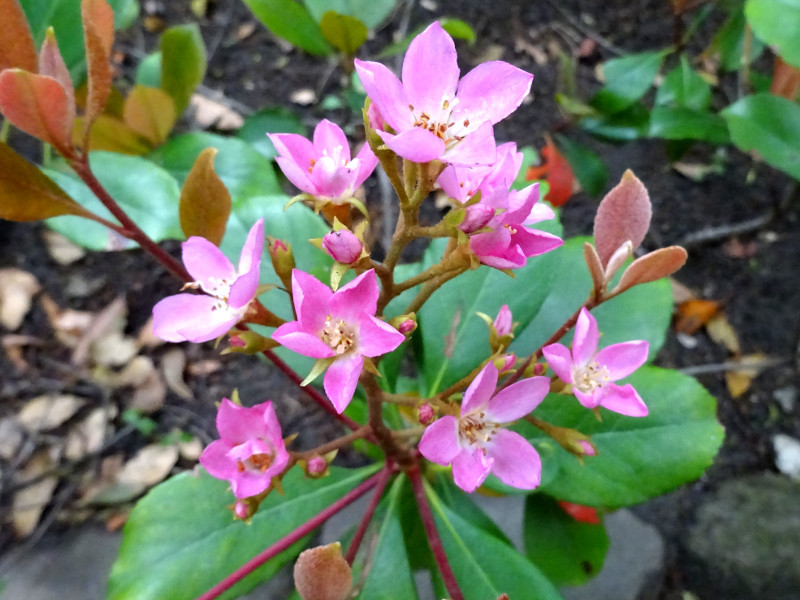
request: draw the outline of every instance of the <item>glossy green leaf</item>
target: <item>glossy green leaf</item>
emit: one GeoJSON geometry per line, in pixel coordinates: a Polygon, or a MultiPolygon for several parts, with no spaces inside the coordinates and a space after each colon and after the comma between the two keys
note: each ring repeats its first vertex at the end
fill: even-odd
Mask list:
{"type": "Polygon", "coordinates": [[[744,97],[720,113],[727,121],[733,143],[743,151],[755,150],[767,163],[800,180],[800,106],[784,98],[768,94],[758,94],[744,97]]]}
{"type": "Polygon", "coordinates": [[[613,141],[631,141],[647,135],[649,124],[650,111],[640,103],[635,103],[622,111],[611,115],[595,116],[588,116],[580,120],[581,128],[596,136],[613,141]]]}
{"type": "MultiPolygon", "coordinates": [[[[98,151],[91,153],[90,160],[93,172],[110,194],[146,234],[156,241],[172,238],[182,238],[178,215],[179,196],[180,192],[177,182],[168,172],[149,161],[140,157],[98,151]]],[[[48,225],[77,244],[93,250],[115,250],[136,245],[99,224],[71,216],[63,216],[48,220],[48,225]]],[[[113,222],[114,218],[83,182],[74,175],[46,169],[47,174],[78,203],[95,213],[113,222]]]]}
{"type": "Polygon", "coordinates": [[[176,113],[180,116],[187,107],[192,94],[204,78],[207,64],[206,49],[198,25],[193,23],[171,27],[162,34],[161,41],[161,70],[160,85],[172,98],[175,104],[176,113]]]}
{"type": "Polygon", "coordinates": [[[776,53],[788,63],[800,68],[800,0],[747,0],[745,7],[745,13],[748,23],[755,34],[765,42],[775,48],[776,53]]]}
{"type": "Polygon", "coordinates": [[[552,581],[558,585],[580,585],[598,573],[602,567],[609,544],[609,540],[604,527],[600,522],[596,524],[580,522],[569,515],[558,505],[557,501],[543,494],[532,494],[526,498],[524,521],[524,541],[527,557],[552,581]]]}
{"type": "MultiPolygon", "coordinates": [[[[234,500],[227,483],[213,478],[200,468],[197,473],[183,473],[154,488],[134,508],[124,528],[124,540],[110,577],[108,595],[109,600],[190,600],[200,595],[263,550],[283,537],[359,484],[375,471],[374,466],[352,471],[333,467],[330,476],[321,480],[307,480],[299,469],[291,470],[283,480],[284,497],[274,492],[267,498],[249,524],[234,520],[228,507],[234,500]]],[[[237,597],[271,576],[303,548],[300,542],[263,565],[220,597],[229,599],[237,597]]]]}
{"type": "Polygon", "coordinates": [[[439,20],[442,27],[452,38],[466,40],[470,45],[475,42],[477,36],[473,28],[466,22],[460,19],[452,18],[444,18],[439,20]]]}
{"type": "Polygon", "coordinates": [[[295,113],[284,107],[272,107],[263,109],[247,118],[244,124],[237,132],[237,137],[246,141],[256,150],[269,160],[273,159],[277,154],[273,144],[265,133],[292,133],[306,136],[306,128],[295,113]]]}
{"type": "Polygon", "coordinates": [[[661,106],[655,106],[652,111],[650,121],[649,136],[672,140],[701,140],[716,144],[727,144],[730,140],[727,123],[721,116],[710,112],[693,110],[689,108],[661,106]]]}
{"type": "Polygon", "coordinates": [[[320,28],[325,39],[338,50],[348,56],[353,56],[368,38],[368,32],[366,25],[356,17],[341,14],[334,11],[327,11],[323,16],[320,22],[320,28]]]}
{"type": "MultiPolygon", "coordinates": [[[[676,371],[645,366],[623,381],[634,386],[650,410],[646,418],[632,418],[601,409],[602,422],[570,396],[550,394],[536,410],[536,417],[559,426],[574,428],[591,437],[599,455],[584,459],[583,465],[573,456],[524,421],[514,427],[537,444],[551,446],[555,451],[543,464],[543,469],[553,471],[540,490],[558,498],[585,505],[613,508],[639,503],[698,478],[711,464],[723,440],[724,431],[717,420],[715,399],[694,379],[676,371]]],[[[605,334],[600,345],[606,345],[605,334]]]]}
{"type": "Polygon", "coordinates": [[[709,108],[711,100],[711,86],[698,72],[692,69],[685,55],[681,55],[680,64],[667,74],[658,89],[655,101],[656,105],[681,107],[698,111],[705,111],[709,108]]]}
{"type": "Polygon", "coordinates": [[[430,487],[425,487],[438,530],[450,565],[466,600],[481,600],[494,599],[506,592],[510,598],[523,598],[527,600],[561,600],[561,596],[549,580],[525,557],[514,548],[463,518],[447,506],[430,487]]]}
{"type": "Polygon", "coordinates": [[[403,489],[408,483],[405,477],[401,476],[396,479],[385,498],[385,504],[379,516],[379,525],[373,539],[365,539],[362,549],[366,546],[372,551],[367,560],[367,571],[361,592],[358,597],[364,600],[412,600],[418,598],[407,554],[403,551],[405,547],[400,519],[400,500],[403,489]]]}
{"type": "Polygon", "coordinates": [[[332,53],[332,48],[325,40],[317,23],[304,5],[294,0],[243,0],[259,21],[267,27],[273,34],[286,40],[311,54],[325,56],[332,53]]]}
{"type": "Polygon", "coordinates": [[[334,11],[341,15],[346,15],[357,18],[369,29],[374,29],[389,16],[396,4],[396,0],[302,0],[315,22],[321,23],[325,12],[334,11]]]}
{"type": "MultiPolygon", "coordinates": [[[[711,50],[719,53],[722,68],[727,71],[735,71],[741,68],[744,55],[744,48],[747,23],[742,5],[738,2],[738,6],[734,9],[714,36],[710,46],[711,50]]],[[[750,55],[747,60],[751,64],[760,56],[764,48],[764,44],[756,37],[750,35],[750,55]]]]}
{"type": "Polygon", "coordinates": [[[584,191],[593,196],[599,196],[606,187],[608,177],[608,170],[599,155],[586,146],[564,135],[555,135],[557,144],[570,166],[584,191]]]}
{"type": "Polygon", "coordinates": [[[610,60],[605,63],[603,69],[605,80],[605,85],[593,98],[591,102],[592,106],[604,113],[611,114],[620,112],[627,108],[642,97],[652,85],[659,70],[663,59],[669,50],[641,53],[610,60]]]}
{"type": "Polygon", "coordinates": [[[161,68],[162,54],[160,50],[148,54],[139,64],[136,71],[135,80],[136,84],[150,87],[161,88],[161,68]]]}

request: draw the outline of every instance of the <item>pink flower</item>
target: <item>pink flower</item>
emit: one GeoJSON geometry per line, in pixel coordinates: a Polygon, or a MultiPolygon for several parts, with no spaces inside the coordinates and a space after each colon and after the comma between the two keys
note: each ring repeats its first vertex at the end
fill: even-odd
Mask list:
{"type": "Polygon", "coordinates": [[[543,348],[543,353],[550,367],[563,382],[572,384],[572,392],[583,406],[591,409],[601,406],[607,409],[627,416],[640,417],[647,416],[648,410],[642,399],[630,383],[623,386],[612,383],[630,375],[647,360],[649,345],[647,341],[640,340],[610,345],[597,352],[599,336],[596,320],[585,307],[580,313],[575,328],[571,352],[563,344],[552,344],[543,348]]]}
{"type": "Polygon", "coordinates": [[[237,270],[217,246],[202,237],[192,236],[182,244],[183,263],[195,281],[184,286],[201,289],[206,295],[184,293],[170,296],[157,303],[153,310],[153,331],[156,336],[170,342],[203,342],[219,337],[244,317],[259,285],[261,256],[264,244],[264,230],[263,219],[259,219],[250,230],[242,250],[237,270]]]}
{"type": "Polygon", "coordinates": [[[538,453],[524,437],[501,426],[520,418],[535,409],[549,391],[550,383],[547,377],[535,377],[520,381],[494,394],[498,379],[498,369],[490,362],[475,378],[464,394],[460,419],[450,415],[441,417],[426,429],[419,444],[419,450],[428,460],[445,466],[451,464],[455,483],[468,493],[477,489],[491,472],[508,485],[523,489],[534,489],[539,485],[541,476],[541,463],[538,453]]]}
{"type": "Polygon", "coordinates": [[[216,422],[221,439],[212,442],[203,452],[199,459],[204,468],[214,477],[229,481],[235,497],[241,499],[259,494],[269,487],[272,477],[281,473],[289,461],[289,455],[285,447],[280,428],[272,403],[268,401],[249,408],[240,406],[224,397],[218,412],[216,422]]]}
{"type": "Polygon", "coordinates": [[[335,292],[312,276],[300,270],[294,270],[292,276],[293,301],[297,320],[283,324],[273,333],[272,338],[291,350],[300,354],[318,359],[333,359],[324,376],[324,390],[339,414],[347,407],[355,391],[364,362],[364,357],[375,357],[394,350],[405,340],[405,336],[388,324],[375,317],[379,292],[377,278],[373,270],[366,271],[335,292]]]}
{"type": "Polygon", "coordinates": [[[318,123],[314,131],[313,142],[297,134],[267,134],[274,145],[279,155],[276,160],[286,177],[298,188],[308,194],[333,200],[341,198],[345,200],[353,196],[355,191],[373,171],[378,161],[367,143],[363,146],[356,157],[351,159],[349,143],[344,133],[339,126],[325,119],[318,123]]]}
{"type": "Polygon", "coordinates": [[[503,61],[490,61],[477,66],[461,79],[454,42],[436,21],[412,41],[405,56],[402,69],[402,83],[386,66],[375,62],[355,61],[356,70],[368,95],[384,120],[396,133],[377,130],[379,137],[399,156],[415,162],[426,162],[436,159],[452,164],[490,164],[496,158],[493,125],[506,117],[518,107],[529,91],[533,76],[503,61]]]}
{"type": "Polygon", "coordinates": [[[361,255],[363,249],[363,245],[356,235],[347,229],[338,229],[330,232],[323,237],[322,246],[330,256],[339,263],[350,264],[356,261],[361,255]]]}

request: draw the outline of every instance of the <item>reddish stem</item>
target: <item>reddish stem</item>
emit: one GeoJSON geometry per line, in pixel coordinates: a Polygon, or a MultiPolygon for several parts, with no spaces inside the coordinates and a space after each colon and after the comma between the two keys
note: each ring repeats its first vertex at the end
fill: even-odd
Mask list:
{"type": "Polygon", "coordinates": [[[332,516],[346,507],[375,486],[388,470],[384,469],[365,481],[335,502],[253,558],[222,581],[197,598],[197,600],[212,600],[218,597],[267,561],[288,548],[318,527],[332,516]]]}
{"type": "Polygon", "coordinates": [[[369,504],[349,546],[344,559],[352,566],[354,560],[368,527],[371,522],[384,490],[389,480],[390,471],[387,467],[377,474],[381,476],[377,483],[375,490],[369,504]]]}
{"type": "Polygon", "coordinates": [[[428,540],[431,549],[451,600],[464,600],[464,596],[460,589],[454,574],[450,566],[440,537],[438,532],[432,512],[426,496],[418,465],[407,471],[408,476],[411,481],[416,502],[419,508],[421,518],[428,540]]]}

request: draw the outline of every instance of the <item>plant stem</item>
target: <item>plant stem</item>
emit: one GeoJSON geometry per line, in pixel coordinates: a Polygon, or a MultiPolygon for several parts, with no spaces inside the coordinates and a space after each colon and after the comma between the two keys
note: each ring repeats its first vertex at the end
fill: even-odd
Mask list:
{"type": "Polygon", "coordinates": [[[449,564],[441,539],[439,535],[431,509],[426,496],[418,464],[406,472],[411,481],[416,502],[419,508],[421,518],[428,540],[431,549],[451,600],[464,600],[464,596],[460,589],[452,569],[449,564]]]}
{"type": "Polygon", "coordinates": [[[390,470],[386,468],[381,470],[378,474],[380,478],[377,483],[369,504],[356,530],[352,540],[345,555],[345,560],[352,566],[354,560],[368,527],[371,522],[384,490],[388,482],[390,474],[390,470]]]}
{"type": "Polygon", "coordinates": [[[409,448],[399,444],[393,435],[393,431],[387,427],[383,420],[382,408],[383,404],[383,392],[378,384],[374,375],[363,372],[360,381],[367,393],[368,420],[378,444],[387,456],[400,465],[407,466],[413,463],[413,455],[409,448]]]}
{"type": "Polygon", "coordinates": [[[297,528],[254,557],[219,583],[197,598],[197,600],[213,600],[263,564],[310,533],[331,517],[356,500],[377,485],[387,468],[368,479],[297,528]]]}
{"type": "Polygon", "coordinates": [[[366,437],[370,435],[372,430],[368,424],[346,435],[309,450],[295,453],[292,453],[295,458],[299,458],[310,459],[317,455],[321,456],[350,444],[355,441],[366,437]]]}

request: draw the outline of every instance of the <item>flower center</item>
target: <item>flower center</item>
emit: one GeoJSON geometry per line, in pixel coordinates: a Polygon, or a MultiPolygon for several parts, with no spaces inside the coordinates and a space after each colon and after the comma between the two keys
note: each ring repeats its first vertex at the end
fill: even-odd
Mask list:
{"type": "Polygon", "coordinates": [[[272,454],[264,453],[260,453],[258,454],[254,454],[243,461],[241,460],[237,461],[237,469],[239,473],[246,471],[264,473],[271,466],[274,457],[272,454]]]}
{"type": "Polygon", "coordinates": [[[493,433],[500,428],[500,424],[485,420],[485,412],[471,412],[459,419],[459,435],[462,445],[477,446],[483,449],[484,445],[491,441],[493,433]]]}
{"type": "Polygon", "coordinates": [[[328,315],[320,337],[325,343],[339,355],[346,353],[353,349],[356,344],[356,333],[355,328],[347,323],[342,319],[335,319],[330,315],[328,315]]]}
{"type": "Polygon", "coordinates": [[[408,107],[414,118],[413,126],[420,127],[429,131],[438,137],[449,147],[462,140],[466,133],[465,129],[469,127],[469,119],[465,119],[461,122],[451,121],[451,112],[458,103],[457,97],[449,97],[445,95],[437,109],[433,111],[422,111],[417,114],[414,106],[409,103],[408,107]]]}
{"type": "Polygon", "coordinates": [[[573,385],[583,393],[590,394],[610,381],[608,369],[604,366],[600,365],[597,361],[593,361],[581,369],[575,369],[573,373],[573,385]]]}

